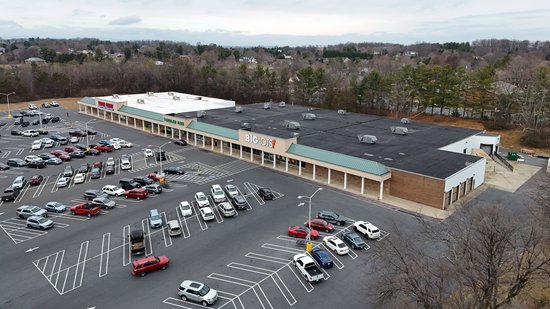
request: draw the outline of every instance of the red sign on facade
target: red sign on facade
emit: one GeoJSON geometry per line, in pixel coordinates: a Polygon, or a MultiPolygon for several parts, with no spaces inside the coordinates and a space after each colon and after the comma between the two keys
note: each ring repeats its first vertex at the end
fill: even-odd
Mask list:
{"type": "Polygon", "coordinates": [[[113,111],[114,109],[114,108],[113,104],[104,102],[98,101],[97,106],[98,104],[98,108],[105,109],[105,110],[109,110],[113,111]]]}

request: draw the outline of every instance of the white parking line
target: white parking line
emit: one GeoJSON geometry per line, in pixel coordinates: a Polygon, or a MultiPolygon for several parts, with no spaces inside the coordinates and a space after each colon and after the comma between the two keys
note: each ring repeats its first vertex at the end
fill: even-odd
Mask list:
{"type": "Polygon", "coordinates": [[[89,241],[86,241],[81,243],[81,245],[78,259],[78,263],[76,267],[75,275],[73,283],[73,288],[71,289],[76,289],[82,285],[83,275],[85,267],[86,262],[86,258],[88,250],[89,241]],[[79,285],[75,285],[77,284],[78,277],[80,277],[80,280],[78,284],[79,285]],[[80,268],[80,276],[78,274],[80,268]],[[82,264],[81,268],[80,264],[82,264]],[[81,258],[82,255],[82,260],[81,258]]]}
{"type": "Polygon", "coordinates": [[[145,249],[145,256],[148,256],[152,254],[152,243],[150,231],[149,220],[147,219],[143,219],[142,222],[142,228],[145,234],[145,238],[144,242],[147,243],[147,239],[149,243],[146,247],[145,249]]]}
{"type": "Polygon", "coordinates": [[[47,182],[50,177],[51,176],[46,176],[43,180],[42,182],[34,193],[33,198],[39,197],[42,192],[47,183],[47,182]]]}
{"type": "Polygon", "coordinates": [[[178,219],[182,228],[184,238],[186,238],[190,237],[190,233],[189,228],[187,222],[187,218],[181,216],[179,209],[179,205],[177,208],[176,206],[176,213],[178,217],[178,219]]]}
{"type": "Polygon", "coordinates": [[[280,251],[289,253],[293,254],[297,254],[304,253],[304,250],[297,249],[284,246],[277,245],[275,244],[266,243],[261,246],[261,247],[267,249],[280,251]]]}
{"type": "Polygon", "coordinates": [[[172,240],[168,233],[168,228],[166,214],[167,213],[163,212],[160,214],[163,219],[163,221],[165,224],[166,225],[162,227],[162,231],[165,244],[165,247],[169,247],[172,246],[172,240]]]}
{"type": "Polygon", "coordinates": [[[124,267],[125,266],[131,263],[131,247],[129,239],[130,233],[130,225],[127,225],[123,227],[123,233],[122,235],[123,243],[122,247],[123,259],[122,263],[124,267]]]}
{"type": "Polygon", "coordinates": [[[256,191],[252,185],[251,183],[245,182],[244,185],[246,189],[247,189],[250,194],[251,195],[255,198],[259,205],[264,205],[265,203],[265,201],[258,196],[257,195],[256,191]]]}
{"type": "Polygon", "coordinates": [[[104,234],[103,234],[101,250],[100,266],[99,273],[99,277],[103,277],[103,276],[107,275],[108,271],[109,253],[110,251],[110,233],[106,233],[104,234]],[[105,263],[104,261],[105,258],[105,263]]]}
{"type": "Polygon", "coordinates": [[[197,219],[198,222],[200,226],[203,231],[207,229],[208,229],[208,227],[207,223],[202,220],[202,218],[200,214],[199,208],[195,201],[191,201],[191,204],[194,209],[195,215],[194,215],[197,219]],[[203,226],[204,223],[204,228],[203,226]]]}

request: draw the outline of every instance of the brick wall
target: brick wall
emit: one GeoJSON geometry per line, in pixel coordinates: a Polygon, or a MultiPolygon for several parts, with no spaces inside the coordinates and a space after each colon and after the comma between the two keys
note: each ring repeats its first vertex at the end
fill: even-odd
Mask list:
{"type": "Polygon", "coordinates": [[[444,181],[402,171],[393,169],[391,170],[392,176],[390,180],[390,194],[394,196],[427,205],[441,209],[442,208],[444,193],[444,181]]]}

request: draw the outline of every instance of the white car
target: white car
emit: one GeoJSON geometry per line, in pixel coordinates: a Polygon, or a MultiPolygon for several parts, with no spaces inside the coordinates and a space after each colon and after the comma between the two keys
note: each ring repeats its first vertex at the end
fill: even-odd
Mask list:
{"type": "Polygon", "coordinates": [[[31,146],[31,150],[40,150],[42,147],[42,142],[39,140],[37,140],[33,142],[31,146]]]}
{"type": "Polygon", "coordinates": [[[236,211],[232,204],[228,202],[223,202],[218,204],[218,208],[221,214],[225,217],[231,217],[236,215],[236,211]]]}
{"type": "Polygon", "coordinates": [[[381,236],[380,230],[375,226],[369,222],[365,221],[357,221],[353,224],[354,226],[355,231],[356,231],[362,234],[369,239],[379,239],[381,236]]]}
{"type": "Polygon", "coordinates": [[[144,154],[145,158],[152,157],[154,156],[152,155],[154,155],[152,150],[148,148],[144,150],[144,154]]]}
{"type": "Polygon", "coordinates": [[[109,157],[106,162],[106,166],[113,166],[115,165],[115,161],[113,157],[109,157]]]}
{"type": "Polygon", "coordinates": [[[75,175],[74,179],[74,183],[77,184],[84,183],[85,181],[86,175],[83,173],[79,173],[75,175]]]}
{"type": "Polygon", "coordinates": [[[235,185],[229,184],[225,186],[225,190],[227,194],[231,197],[232,197],[236,196],[240,194],[237,187],[235,185]]]}
{"type": "Polygon", "coordinates": [[[108,140],[113,143],[117,143],[125,140],[118,138],[111,138],[113,139],[108,140]]]}
{"type": "Polygon", "coordinates": [[[79,137],[75,136],[71,136],[70,138],[70,142],[73,143],[78,143],[79,141],[79,137]]]}
{"type": "Polygon", "coordinates": [[[195,200],[197,203],[199,207],[209,207],[210,205],[209,201],[206,195],[202,192],[197,192],[195,195],[195,200]]]}
{"type": "Polygon", "coordinates": [[[50,142],[51,140],[53,143],[53,140],[49,138],[41,138],[40,141],[45,144],[46,143],[50,142]]]}
{"type": "Polygon", "coordinates": [[[124,148],[129,148],[133,147],[133,144],[130,142],[128,142],[123,140],[117,143],[119,144],[119,145],[124,148]]]}
{"type": "Polygon", "coordinates": [[[39,132],[36,130],[26,130],[22,132],[22,135],[26,137],[35,137],[39,135],[39,132]]]}
{"type": "Polygon", "coordinates": [[[70,179],[67,177],[62,177],[61,179],[60,177],[56,183],[56,186],[59,188],[68,186],[70,179]]]}
{"type": "Polygon", "coordinates": [[[344,255],[348,253],[349,253],[349,249],[345,243],[342,240],[335,236],[327,236],[323,238],[323,243],[326,247],[339,255],[344,255]]]}
{"type": "Polygon", "coordinates": [[[34,104],[29,104],[28,107],[28,109],[32,110],[36,110],[38,107],[34,104]]]}
{"type": "Polygon", "coordinates": [[[180,202],[179,209],[180,213],[183,217],[190,216],[193,214],[193,211],[191,206],[189,202],[185,201],[181,201],[183,202],[180,202]]]}
{"type": "Polygon", "coordinates": [[[52,148],[54,145],[54,141],[50,139],[50,140],[46,142],[43,144],[44,148],[52,148]]]}
{"type": "Polygon", "coordinates": [[[210,221],[214,219],[215,218],[214,214],[212,210],[209,206],[205,206],[207,207],[200,208],[201,217],[202,217],[204,221],[210,221]]]}
{"type": "Polygon", "coordinates": [[[214,201],[216,203],[222,202],[226,200],[226,197],[221,186],[217,184],[215,184],[211,186],[211,194],[214,201]]]}
{"type": "Polygon", "coordinates": [[[111,142],[111,147],[112,145],[113,149],[117,150],[121,149],[121,145],[117,142],[113,142],[112,144],[111,142]]]}
{"type": "Polygon", "coordinates": [[[122,196],[125,192],[125,190],[117,186],[113,185],[106,185],[102,188],[102,192],[112,196],[122,196]]]}
{"type": "Polygon", "coordinates": [[[52,114],[51,113],[47,113],[44,118],[47,119],[51,119],[52,118],[52,114]]]}
{"type": "Polygon", "coordinates": [[[39,162],[44,161],[41,158],[35,155],[29,155],[24,158],[25,162],[29,163],[32,162],[39,162]]]}

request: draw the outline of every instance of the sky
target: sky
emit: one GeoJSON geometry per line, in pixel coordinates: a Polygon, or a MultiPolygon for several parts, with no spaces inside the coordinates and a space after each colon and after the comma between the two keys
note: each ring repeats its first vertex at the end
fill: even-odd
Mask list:
{"type": "Polygon", "coordinates": [[[44,38],[95,38],[114,41],[135,40],[165,40],[206,44],[213,43],[225,46],[285,46],[326,45],[350,42],[385,42],[407,44],[422,42],[463,42],[481,39],[550,40],[550,0],[415,0],[411,1],[395,0],[269,0],[150,0],[146,1],[136,0],[28,0],[24,1],[0,0],[0,39],[37,37],[44,38]]]}

